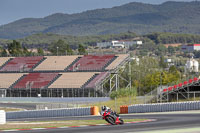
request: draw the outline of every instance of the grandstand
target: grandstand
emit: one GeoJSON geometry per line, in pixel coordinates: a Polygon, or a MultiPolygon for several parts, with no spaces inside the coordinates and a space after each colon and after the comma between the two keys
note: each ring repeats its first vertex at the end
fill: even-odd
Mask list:
{"type": "Polygon", "coordinates": [[[126,64],[129,60],[129,55],[123,54],[125,55],[102,55],[66,56],[44,56],[22,57],[4,57],[0,58],[0,97],[56,97],[88,97],[107,96],[111,89],[105,89],[104,85],[106,80],[108,81],[111,77],[113,72],[116,76],[116,72],[121,66],[126,64]]]}
{"type": "Polygon", "coordinates": [[[175,100],[174,101],[181,99],[183,99],[194,98],[195,100],[195,97],[199,97],[200,95],[200,89],[199,87],[200,83],[200,79],[199,79],[196,77],[192,78],[194,79],[190,79],[187,81],[182,82],[172,86],[168,86],[167,88],[160,89],[162,90],[158,93],[158,101],[163,102],[175,100]]]}

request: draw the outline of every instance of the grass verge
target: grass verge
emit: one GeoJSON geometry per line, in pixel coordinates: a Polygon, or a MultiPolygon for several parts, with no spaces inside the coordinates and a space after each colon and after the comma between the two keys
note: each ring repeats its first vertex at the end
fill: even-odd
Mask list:
{"type": "Polygon", "coordinates": [[[112,100],[104,102],[100,102],[91,104],[84,105],[84,107],[93,106],[98,106],[100,110],[102,108],[100,107],[104,105],[109,107],[110,107],[110,108],[118,113],[120,113],[120,106],[125,105],[127,105],[138,104],[142,102],[138,100],[137,101],[136,97],[124,97],[122,98],[117,98],[116,100],[112,100]]]}
{"type": "MultiPolygon", "coordinates": [[[[108,123],[104,120],[69,120],[71,121],[67,120],[69,121],[50,121],[46,122],[48,121],[43,122],[45,121],[27,122],[8,122],[4,125],[0,125],[0,130],[8,130],[19,129],[23,129],[40,128],[47,128],[60,127],[73,126],[90,125],[100,124],[104,124],[108,123]]],[[[128,122],[135,122],[139,121],[146,120],[148,119],[126,119],[123,121],[128,122]]]]}
{"type": "Polygon", "coordinates": [[[6,112],[21,111],[23,111],[23,109],[13,108],[4,107],[0,107],[0,110],[4,110],[6,112]]]}

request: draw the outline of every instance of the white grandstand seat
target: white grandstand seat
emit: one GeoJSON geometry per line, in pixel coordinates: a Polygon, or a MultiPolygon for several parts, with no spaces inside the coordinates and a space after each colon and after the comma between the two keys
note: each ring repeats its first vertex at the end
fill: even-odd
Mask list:
{"type": "Polygon", "coordinates": [[[13,84],[22,76],[24,75],[21,73],[0,73],[0,88],[8,88],[13,84]]]}
{"type": "Polygon", "coordinates": [[[79,57],[77,56],[45,56],[46,59],[33,70],[36,71],[54,71],[63,70],[68,66],[77,58],[79,57]]]}
{"type": "Polygon", "coordinates": [[[130,55],[126,54],[120,54],[115,56],[117,56],[117,57],[111,64],[106,67],[106,70],[110,70],[114,69],[121,63],[130,55]]]}
{"type": "Polygon", "coordinates": [[[81,88],[88,80],[92,78],[95,73],[93,72],[76,72],[72,73],[70,72],[68,73],[60,73],[62,74],[55,82],[51,84],[48,88],[81,88]]]}

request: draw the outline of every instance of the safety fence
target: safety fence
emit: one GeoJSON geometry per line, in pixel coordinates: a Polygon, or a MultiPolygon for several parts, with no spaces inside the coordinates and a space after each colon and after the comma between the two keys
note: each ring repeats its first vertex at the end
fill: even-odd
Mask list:
{"type": "Polygon", "coordinates": [[[98,107],[87,107],[83,108],[74,108],[62,109],[46,110],[37,110],[25,111],[9,112],[6,113],[6,119],[12,119],[29,118],[36,118],[53,117],[58,117],[73,116],[77,116],[94,115],[98,115],[97,111],[98,112],[99,112],[98,107]]]}
{"type": "Polygon", "coordinates": [[[56,97],[39,97],[41,98],[35,97],[2,97],[1,99],[0,97],[0,102],[17,102],[22,103],[26,102],[27,103],[70,103],[74,104],[79,103],[88,103],[101,102],[105,102],[110,100],[110,98],[108,97],[62,97],[64,98],[56,97]]]}
{"type": "Polygon", "coordinates": [[[179,111],[196,110],[200,110],[200,101],[193,101],[189,102],[180,102],[164,103],[148,104],[141,104],[126,106],[121,106],[120,109],[120,113],[124,114],[129,113],[139,113],[156,112],[162,112],[179,111]]]}

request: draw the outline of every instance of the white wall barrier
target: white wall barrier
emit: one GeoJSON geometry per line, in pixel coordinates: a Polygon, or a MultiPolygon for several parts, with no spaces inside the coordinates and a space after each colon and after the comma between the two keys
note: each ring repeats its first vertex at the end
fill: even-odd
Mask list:
{"type": "Polygon", "coordinates": [[[164,103],[147,104],[142,104],[132,105],[128,106],[128,113],[138,113],[155,112],[162,112],[179,111],[196,110],[200,110],[200,101],[192,101],[190,102],[180,102],[164,103]]]}
{"type": "Polygon", "coordinates": [[[89,107],[85,108],[74,108],[62,109],[46,110],[38,110],[24,111],[10,112],[6,112],[6,119],[11,119],[28,118],[34,118],[51,117],[55,117],[72,116],[78,116],[91,115],[91,108],[89,107]]]}
{"type": "Polygon", "coordinates": [[[0,124],[5,124],[6,122],[6,114],[4,110],[0,110],[0,124]]]}

